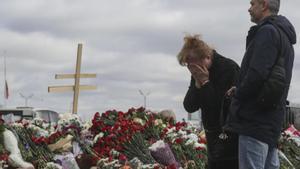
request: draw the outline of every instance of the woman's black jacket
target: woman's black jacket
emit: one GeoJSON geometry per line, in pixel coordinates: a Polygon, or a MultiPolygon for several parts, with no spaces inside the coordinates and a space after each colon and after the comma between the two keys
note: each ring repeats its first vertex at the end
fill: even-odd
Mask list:
{"type": "MultiPolygon", "coordinates": [[[[202,120],[205,130],[212,130],[220,128],[220,114],[221,106],[225,93],[229,89],[234,85],[237,80],[239,73],[239,66],[232,60],[224,57],[219,54],[215,51],[214,52],[211,68],[210,66],[209,71],[209,82],[207,83],[199,89],[195,87],[195,81],[193,77],[191,77],[190,87],[189,88],[184,99],[184,107],[187,112],[192,113],[200,109],[202,113],[202,120]]],[[[224,110],[229,106],[229,102],[224,102],[224,110]]]]}

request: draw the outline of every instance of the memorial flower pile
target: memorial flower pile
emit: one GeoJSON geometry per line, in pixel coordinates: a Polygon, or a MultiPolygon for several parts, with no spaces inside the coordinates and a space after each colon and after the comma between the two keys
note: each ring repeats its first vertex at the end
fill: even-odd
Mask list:
{"type": "MultiPolygon", "coordinates": [[[[203,169],[207,167],[206,139],[203,133],[198,127],[184,121],[176,121],[173,116],[169,116],[165,114],[149,111],[142,108],[131,108],[126,112],[114,110],[109,110],[102,113],[95,113],[92,119],[87,122],[82,122],[78,116],[70,114],[63,114],[55,125],[47,123],[41,119],[34,119],[31,121],[23,120],[18,122],[5,124],[0,120],[0,168],[5,168],[13,166],[11,161],[25,160],[14,167],[22,168],[22,164],[32,165],[37,169],[89,169],[93,167],[96,169],[203,169]],[[17,159],[10,159],[13,152],[9,147],[5,147],[4,142],[3,133],[9,130],[12,136],[15,136],[18,141],[14,147],[20,149],[15,151],[21,154],[17,159]]],[[[280,142],[280,151],[281,169],[296,168],[300,165],[300,132],[291,126],[283,132],[280,142]]]]}
{"type": "Polygon", "coordinates": [[[94,142],[93,149],[99,154],[101,158],[108,158],[110,161],[117,160],[123,164],[135,158],[145,165],[153,165],[157,168],[162,167],[177,168],[182,167],[193,166],[193,168],[204,168],[206,163],[206,148],[197,135],[200,131],[198,131],[194,128],[189,127],[187,123],[183,122],[177,122],[173,119],[169,117],[165,117],[157,113],[146,111],[142,108],[136,109],[133,108],[128,110],[128,112],[123,112],[114,110],[108,111],[102,114],[96,113],[92,121],[93,125],[90,129],[94,136],[94,142]],[[159,150],[164,150],[164,154],[159,150]],[[152,147],[159,147],[158,149],[152,147]]]}

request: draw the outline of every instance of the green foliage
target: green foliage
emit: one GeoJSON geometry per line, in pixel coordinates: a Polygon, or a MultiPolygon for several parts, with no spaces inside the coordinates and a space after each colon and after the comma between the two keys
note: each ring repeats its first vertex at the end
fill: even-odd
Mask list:
{"type": "MultiPolygon", "coordinates": [[[[300,147],[291,139],[289,139],[285,138],[280,141],[280,148],[281,150],[287,158],[292,164],[296,169],[300,169],[300,147]]],[[[280,160],[281,165],[280,168],[283,169],[288,169],[292,168],[290,164],[285,160],[282,157],[280,160]]]]}
{"type": "Polygon", "coordinates": [[[5,127],[4,124],[0,124],[0,154],[3,154],[5,151],[4,145],[4,141],[3,132],[5,131],[5,127]]]}
{"type": "Polygon", "coordinates": [[[125,143],[124,148],[125,148],[123,152],[129,159],[130,160],[136,157],[145,164],[154,164],[155,162],[155,161],[152,157],[148,148],[149,146],[146,141],[140,133],[136,133],[129,142],[125,143]]]}

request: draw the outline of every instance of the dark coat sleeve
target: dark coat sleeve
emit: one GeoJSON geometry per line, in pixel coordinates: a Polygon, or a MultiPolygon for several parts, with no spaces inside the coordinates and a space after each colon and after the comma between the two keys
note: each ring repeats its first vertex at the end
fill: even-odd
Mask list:
{"type": "Polygon", "coordinates": [[[200,108],[208,107],[210,102],[211,104],[212,102],[212,101],[216,96],[215,89],[214,91],[213,86],[210,81],[207,83],[199,89],[195,86],[195,80],[192,76],[191,78],[190,86],[189,88],[184,99],[184,107],[187,112],[191,113],[196,111],[200,108]]]}
{"type": "Polygon", "coordinates": [[[192,76],[191,78],[190,85],[188,90],[184,99],[184,107],[187,112],[191,113],[196,111],[200,108],[203,110],[212,110],[216,108],[216,107],[220,107],[221,100],[223,97],[226,91],[235,84],[237,78],[239,73],[239,69],[238,65],[234,62],[230,60],[230,61],[222,64],[217,67],[218,71],[218,72],[222,72],[222,74],[218,74],[213,81],[210,76],[210,82],[207,83],[199,89],[195,87],[195,80],[192,76]]]}
{"type": "Polygon", "coordinates": [[[269,25],[265,25],[259,30],[255,36],[253,48],[249,49],[252,53],[252,57],[250,63],[249,68],[246,73],[245,77],[242,77],[243,79],[237,89],[235,95],[239,100],[244,101],[248,99],[256,96],[259,92],[261,87],[262,87],[263,83],[267,78],[270,72],[272,67],[274,64],[278,54],[278,41],[279,35],[277,31],[273,26],[269,25]]]}

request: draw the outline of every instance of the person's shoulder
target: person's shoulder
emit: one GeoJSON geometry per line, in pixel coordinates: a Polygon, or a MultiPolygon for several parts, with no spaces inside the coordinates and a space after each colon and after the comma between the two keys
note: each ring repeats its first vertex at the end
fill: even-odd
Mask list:
{"type": "Polygon", "coordinates": [[[235,63],[235,61],[234,61],[230,58],[222,55],[216,52],[216,54],[220,59],[221,60],[224,62],[228,62],[233,63],[231,62],[235,63]]]}
{"type": "Polygon", "coordinates": [[[223,65],[222,67],[225,69],[236,69],[234,68],[239,67],[239,65],[232,59],[228,57],[226,57],[218,53],[215,54],[217,54],[219,59],[219,63],[223,65]]]}
{"type": "Polygon", "coordinates": [[[240,69],[240,68],[237,62],[230,58],[226,58],[226,62],[228,66],[226,66],[232,70],[235,70],[240,69]]]}
{"type": "Polygon", "coordinates": [[[267,23],[263,25],[258,29],[258,33],[261,34],[266,34],[264,35],[269,34],[274,35],[274,32],[276,35],[277,31],[274,25],[270,23],[267,23]]]}
{"type": "Polygon", "coordinates": [[[263,25],[258,29],[258,30],[255,36],[256,42],[262,45],[265,44],[266,41],[277,41],[279,38],[279,33],[277,29],[276,29],[274,25],[267,23],[263,25]]]}

